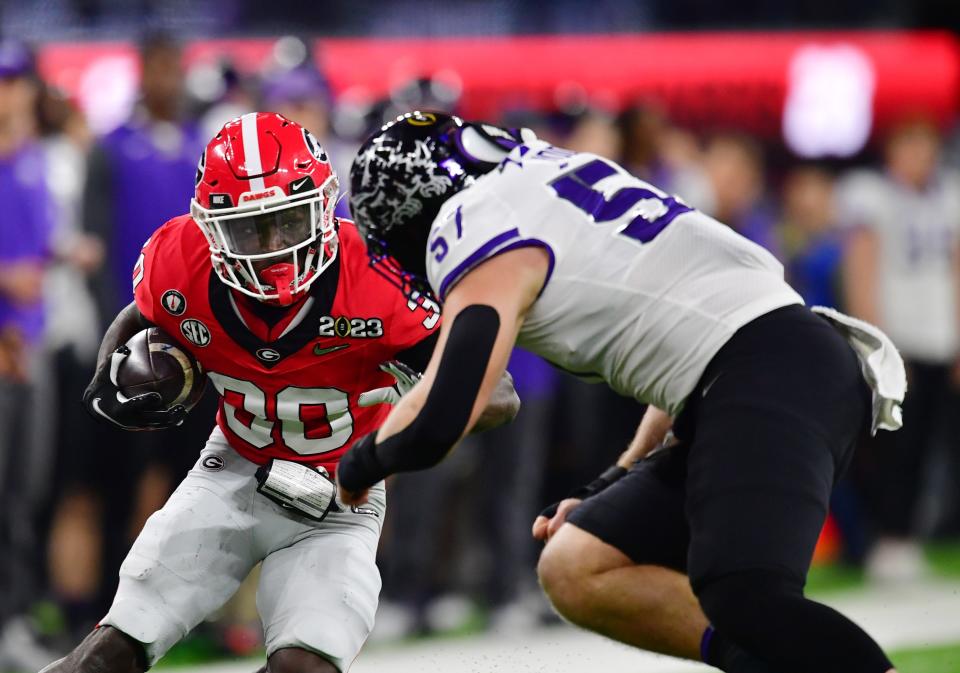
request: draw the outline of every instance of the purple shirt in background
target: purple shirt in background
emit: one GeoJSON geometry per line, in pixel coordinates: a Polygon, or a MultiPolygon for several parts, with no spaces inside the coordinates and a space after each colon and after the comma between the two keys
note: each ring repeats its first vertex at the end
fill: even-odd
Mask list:
{"type": "MultiPolygon", "coordinates": [[[[35,261],[45,262],[50,255],[50,243],[56,215],[55,204],[47,189],[44,153],[39,143],[28,143],[10,156],[0,157],[0,264],[35,261]]],[[[16,306],[0,294],[0,329],[14,324],[28,342],[35,343],[43,336],[44,312],[42,300],[27,306],[16,306]]]]}
{"type": "Polygon", "coordinates": [[[775,229],[776,220],[773,210],[768,208],[764,204],[753,207],[734,220],[725,223],[747,239],[763,247],[775,255],[778,259],[782,259],[782,253],[775,229]]]}
{"type": "Polygon", "coordinates": [[[515,389],[522,398],[547,397],[553,394],[559,383],[559,372],[544,359],[522,348],[514,348],[508,364],[508,369],[514,378],[515,389]]]}
{"type": "Polygon", "coordinates": [[[111,177],[111,204],[112,222],[108,256],[112,279],[117,290],[117,311],[133,300],[131,280],[133,268],[139,256],[142,245],[154,231],[170,219],[188,212],[193,194],[197,163],[206,141],[195,124],[187,123],[178,125],[150,122],[135,118],[103,137],[100,143],[109,161],[111,177]]]}

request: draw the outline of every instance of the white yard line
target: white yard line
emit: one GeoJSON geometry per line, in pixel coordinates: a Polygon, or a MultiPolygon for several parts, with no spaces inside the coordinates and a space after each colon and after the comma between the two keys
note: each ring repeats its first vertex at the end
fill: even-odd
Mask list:
{"type": "MultiPolygon", "coordinates": [[[[506,634],[491,633],[459,639],[443,639],[369,648],[359,658],[349,673],[612,673],[702,673],[716,670],[702,665],[648,654],[570,627],[558,626],[529,632],[506,634]]],[[[886,648],[932,645],[960,641],[960,583],[939,582],[899,588],[887,588],[830,595],[824,600],[862,625],[886,648]]],[[[193,669],[179,669],[185,673],[253,673],[256,666],[245,663],[216,665],[193,669]]]]}

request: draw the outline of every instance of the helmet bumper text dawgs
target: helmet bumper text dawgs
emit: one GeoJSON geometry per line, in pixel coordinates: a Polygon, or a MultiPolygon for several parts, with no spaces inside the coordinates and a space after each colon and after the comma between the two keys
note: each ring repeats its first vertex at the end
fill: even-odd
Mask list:
{"type": "Polygon", "coordinates": [[[227,123],[206,148],[198,165],[195,194],[191,202],[191,214],[207,239],[214,269],[221,281],[240,292],[259,300],[288,305],[304,294],[313,282],[335,261],[338,248],[336,219],[333,215],[340,186],[325,152],[309,131],[276,113],[250,113],[227,123]]]}

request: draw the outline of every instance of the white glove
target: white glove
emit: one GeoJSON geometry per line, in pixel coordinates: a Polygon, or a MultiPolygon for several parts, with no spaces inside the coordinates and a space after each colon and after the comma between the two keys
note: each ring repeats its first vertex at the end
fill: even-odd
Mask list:
{"type": "Polygon", "coordinates": [[[418,383],[422,375],[400,361],[394,360],[380,364],[379,368],[394,377],[396,381],[394,385],[375,389],[360,394],[358,401],[359,406],[368,407],[386,403],[394,406],[400,399],[405,394],[418,383]]]}

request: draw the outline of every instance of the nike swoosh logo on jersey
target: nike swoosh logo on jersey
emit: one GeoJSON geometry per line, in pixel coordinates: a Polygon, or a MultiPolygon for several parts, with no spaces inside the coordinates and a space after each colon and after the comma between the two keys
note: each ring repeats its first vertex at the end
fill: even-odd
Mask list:
{"type": "Polygon", "coordinates": [[[319,344],[314,346],[313,353],[317,356],[321,356],[333,352],[347,348],[351,344],[342,344],[330,347],[325,348],[321,348],[319,344]]]}

